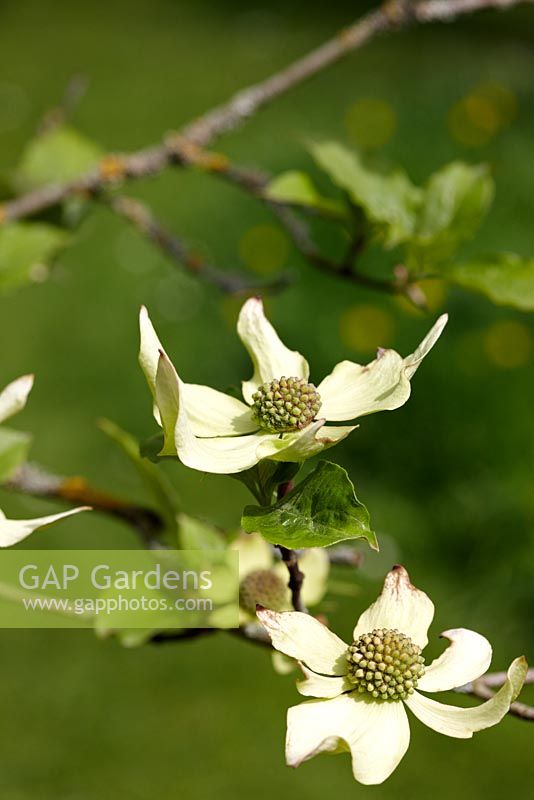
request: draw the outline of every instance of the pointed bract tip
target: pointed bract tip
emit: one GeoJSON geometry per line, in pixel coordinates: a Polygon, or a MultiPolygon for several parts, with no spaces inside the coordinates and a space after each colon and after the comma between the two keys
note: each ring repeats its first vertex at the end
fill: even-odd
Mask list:
{"type": "Polygon", "coordinates": [[[408,572],[404,566],[400,564],[394,564],[390,571],[386,577],[386,581],[389,580],[394,580],[398,583],[403,582],[407,584],[411,585],[410,578],[408,572]]]}
{"type": "Polygon", "coordinates": [[[241,308],[241,313],[244,309],[254,307],[258,307],[263,311],[263,301],[262,297],[258,295],[255,295],[248,298],[243,304],[241,308]]]}
{"type": "Polygon", "coordinates": [[[35,375],[32,373],[25,375],[18,379],[20,383],[18,384],[23,386],[26,397],[29,395],[34,385],[35,379],[35,375]]]}
{"type": "Polygon", "coordinates": [[[33,373],[29,373],[22,376],[18,378],[14,381],[12,385],[16,385],[19,387],[24,387],[24,391],[28,394],[31,390],[34,384],[35,380],[35,376],[33,373]]]}
{"type": "Polygon", "coordinates": [[[278,615],[277,613],[256,603],[256,615],[264,627],[268,629],[274,624],[278,615]]]}

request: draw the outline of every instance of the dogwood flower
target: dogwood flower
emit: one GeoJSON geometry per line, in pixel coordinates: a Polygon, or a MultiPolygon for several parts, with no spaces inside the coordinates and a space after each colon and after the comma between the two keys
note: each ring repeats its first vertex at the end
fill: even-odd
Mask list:
{"type": "MultiPolygon", "coordinates": [[[[273,549],[259,533],[240,534],[230,546],[239,553],[240,607],[240,623],[256,622],[256,608],[258,604],[277,611],[284,611],[292,608],[290,591],[288,585],[288,574],[286,565],[275,558],[273,549]]],[[[326,593],[329,570],[329,559],[325,548],[307,548],[299,557],[299,568],[305,575],[301,595],[304,606],[311,608],[319,603],[326,593]]]]}
{"type": "Polygon", "coordinates": [[[265,458],[289,462],[303,461],[344,439],[356,427],[325,424],[354,420],[365,415],[402,406],[409,399],[411,378],[440,335],[447,321],[447,315],[441,316],[413,354],[403,359],[395,350],[380,350],[375,360],[365,366],[344,360],[316,387],[309,382],[309,365],[301,354],[286,347],[264,314],[262,300],[252,297],[243,305],[238,320],[237,331],[253,362],[253,377],[242,384],[244,402],[206,386],[183,383],[159,341],[145,308],[141,308],[140,323],[141,342],[139,359],[154,399],[154,414],[164,433],[164,443],[161,455],[177,456],[187,466],[205,472],[231,474],[249,469],[265,458]]]}
{"type": "Polygon", "coordinates": [[[286,756],[287,764],[294,767],[322,752],[334,753],[351,751],[354,779],[365,784],[380,784],[394,771],[408,748],[410,732],[405,706],[425,725],[449,737],[470,738],[473,733],[496,724],[502,719],[521,690],[528,669],[524,657],[515,659],[509,668],[505,683],[491,699],[476,707],[460,708],[440,703],[419,692],[438,692],[450,690],[479,678],[488,669],[493,649],[488,641],[478,633],[461,628],[446,631],[441,635],[451,642],[444,653],[425,667],[421,652],[428,642],[427,632],[434,616],[434,605],[425,593],[412,586],[405,568],[397,566],[387,575],[381,595],[360,617],[354,629],[352,645],[348,645],[312,616],[296,612],[279,613],[265,609],[258,610],[258,617],[269,633],[274,647],[281,652],[299,660],[304,676],[297,686],[300,693],[314,699],[288,709],[286,756]]]}
{"type": "MultiPolygon", "coordinates": [[[[64,518],[88,509],[84,507],[80,507],[71,510],[53,515],[27,520],[11,520],[6,518],[4,514],[0,509],[0,548],[11,546],[23,540],[37,529],[51,524],[64,518]]],[[[23,409],[33,385],[33,375],[26,375],[9,384],[0,394],[0,424],[23,409]]]]}

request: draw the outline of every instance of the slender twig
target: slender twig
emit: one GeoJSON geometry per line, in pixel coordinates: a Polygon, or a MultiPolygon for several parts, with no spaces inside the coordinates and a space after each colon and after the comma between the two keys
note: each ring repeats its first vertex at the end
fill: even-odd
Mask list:
{"type": "Polygon", "coordinates": [[[251,623],[242,627],[224,630],[216,628],[197,628],[170,630],[158,632],[149,640],[151,644],[169,644],[191,640],[215,633],[228,633],[238,638],[263,647],[271,648],[271,642],[269,636],[264,628],[259,624],[251,623]]]}
{"type": "MultiPolygon", "coordinates": [[[[295,611],[306,612],[306,609],[302,600],[301,592],[304,579],[304,575],[299,567],[298,557],[296,551],[281,545],[277,544],[276,547],[279,551],[282,560],[287,568],[289,577],[288,584],[288,588],[290,589],[292,605],[295,611]]],[[[293,482],[289,481],[279,485],[277,489],[277,499],[279,500],[286,496],[293,488],[293,482]]]]}
{"type": "Polygon", "coordinates": [[[355,270],[349,265],[345,263],[339,263],[323,255],[316,246],[311,237],[307,224],[302,220],[290,209],[280,204],[271,203],[274,212],[290,236],[296,248],[307,261],[315,268],[330,275],[373,290],[395,295],[404,293],[404,286],[400,285],[398,281],[377,278],[355,270]]]}
{"type": "Polygon", "coordinates": [[[266,80],[240,91],[228,102],[197,119],[185,128],[184,135],[199,144],[206,145],[221,134],[234,129],[264,106],[332,65],[348,54],[360,48],[377,35],[389,30],[400,29],[413,23],[448,22],[461,15],[489,8],[506,8],[533,0],[432,0],[416,3],[409,0],[389,0],[377,9],[372,11],[319,47],[266,80]]]}
{"type": "Polygon", "coordinates": [[[67,478],[53,474],[34,464],[26,463],[18,470],[4,487],[28,495],[53,499],[80,505],[90,505],[94,510],[116,518],[133,527],[143,540],[146,546],[151,547],[157,546],[158,535],[163,528],[163,522],[160,516],[152,509],[134,504],[92,487],[82,477],[71,477],[67,478]]]}
{"type": "Polygon", "coordinates": [[[164,631],[159,632],[153,635],[148,641],[152,644],[167,644],[188,641],[199,638],[203,636],[216,633],[220,629],[214,628],[183,628],[185,629],[180,629],[164,631]]]}
{"type": "MultiPolygon", "coordinates": [[[[482,679],[485,686],[491,689],[498,688],[503,685],[507,678],[507,671],[502,671],[500,672],[487,673],[482,679]]],[[[534,684],[534,668],[528,668],[524,684],[534,684]]]]}
{"type": "Polygon", "coordinates": [[[276,545],[280,553],[281,558],[287,568],[289,576],[288,584],[291,594],[292,605],[295,611],[306,612],[306,609],[302,600],[301,593],[304,577],[304,573],[300,570],[297,553],[293,549],[287,548],[281,545],[276,545]]]}
{"type": "Polygon", "coordinates": [[[434,22],[453,22],[458,16],[479,11],[485,9],[492,9],[505,10],[520,4],[531,4],[533,0],[490,0],[428,0],[417,5],[415,12],[416,21],[419,23],[434,22]]]}
{"type": "Polygon", "coordinates": [[[364,561],[364,555],[362,551],[356,550],[350,546],[340,544],[342,545],[336,545],[327,549],[327,554],[331,564],[359,568],[364,561]]]}
{"type": "MultiPolygon", "coordinates": [[[[55,474],[34,463],[25,463],[8,482],[1,487],[26,495],[45,498],[91,506],[95,511],[109,515],[129,525],[142,535],[143,540],[153,543],[159,533],[164,527],[164,522],[158,512],[150,508],[137,505],[91,487],[84,478],[76,477],[66,478],[55,474]]],[[[360,566],[363,556],[349,547],[337,546],[326,550],[332,564],[354,567],[360,566]]]]}
{"type": "MultiPolygon", "coordinates": [[[[204,150],[178,133],[168,138],[169,145],[174,151],[177,163],[185,167],[196,167],[203,171],[217,176],[264,203],[274,214],[283,226],[301,255],[314,267],[331,275],[337,276],[364,287],[391,294],[404,294],[408,284],[408,280],[400,280],[397,275],[393,280],[375,278],[353,270],[353,260],[365,244],[361,237],[355,237],[342,264],[324,256],[316,246],[311,235],[308,224],[289,205],[271,198],[266,191],[271,176],[259,171],[247,169],[233,163],[223,154],[204,150]]],[[[298,206],[299,211],[310,215],[311,209],[304,206],[298,206]]]]}
{"type": "Polygon", "coordinates": [[[45,113],[38,127],[38,134],[46,133],[58,127],[67,121],[81,102],[87,90],[89,83],[88,78],[82,74],[76,74],[71,77],[67,84],[61,100],[59,104],[45,113]]]}
{"type": "Polygon", "coordinates": [[[190,249],[184,242],[169,231],[162,223],[157,220],[149,208],[138,199],[121,195],[109,196],[106,202],[112,210],[130,222],[144,235],[155,244],[174,262],[182,266],[190,273],[225,292],[233,294],[241,293],[260,288],[263,292],[270,291],[278,291],[288,285],[289,277],[282,275],[271,281],[262,281],[246,275],[219,269],[211,264],[198,253],[190,249]]]}
{"type": "MultiPolygon", "coordinates": [[[[305,56],[263,81],[239,92],[226,103],[204,114],[183,129],[182,136],[198,145],[205,146],[222,134],[237,127],[261,108],[332,65],[348,54],[356,50],[380,33],[400,29],[414,23],[448,22],[462,15],[485,9],[502,9],[523,4],[532,4],[533,0],[426,0],[426,2],[412,3],[407,0],[390,0],[377,9],[369,13],[305,56]]],[[[116,179],[133,180],[157,174],[177,160],[172,143],[166,141],[123,156],[107,156],[96,169],[75,180],[61,184],[49,185],[7,202],[0,209],[0,222],[11,221],[35,214],[61,202],[71,195],[94,194],[116,179]]]]}
{"type": "MultiPolygon", "coordinates": [[[[209,174],[215,175],[245,192],[266,205],[273,213],[289,235],[295,247],[311,266],[330,275],[369,289],[395,295],[404,295],[420,308],[425,298],[411,283],[412,279],[407,271],[396,270],[394,277],[390,279],[376,278],[361,272],[354,268],[354,261],[364,248],[366,241],[362,235],[356,235],[352,240],[345,258],[339,263],[323,255],[314,242],[307,222],[295,213],[295,209],[309,216],[318,216],[311,207],[288,204],[271,198],[266,190],[271,177],[263,172],[247,169],[233,163],[223,154],[204,150],[178,133],[167,139],[175,152],[176,162],[185,167],[196,167],[209,174]]],[[[283,288],[283,276],[274,283],[274,289],[283,288]]]]}
{"type": "MultiPolygon", "coordinates": [[[[308,225],[301,217],[297,215],[291,205],[272,199],[266,191],[270,178],[266,173],[244,168],[233,163],[223,154],[206,151],[186,139],[181,135],[177,134],[167,140],[175,152],[177,163],[185,167],[195,167],[221,178],[262,202],[271,210],[285,229],[297,250],[313,267],[329,274],[370,289],[391,294],[406,294],[409,286],[409,277],[401,279],[397,274],[392,280],[376,278],[357,271],[353,267],[353,261],[365,243],[362,237],[355,237],[343,262],[339,263],[323,255],[314,242],[308,225]]],[[[314,216],[310,207],[297,206],[299,211],[314,216]]]]}
{"type": "Polygon", "coordinates": [[[271,639],[266,629],[258,622],[252,622],[236,629],[229,629],[229,633],[251,643],[266,647],[272,648],[271,639]]]}

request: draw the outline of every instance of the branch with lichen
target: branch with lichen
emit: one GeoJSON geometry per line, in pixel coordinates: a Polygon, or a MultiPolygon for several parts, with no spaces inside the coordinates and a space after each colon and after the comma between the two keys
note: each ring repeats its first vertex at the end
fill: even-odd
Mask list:
{"type": "MultiPolygon", "coordinates": [[[[89,506],[95,511],[120,521],[132,528],[141,538],[144,544],[150,547],[159,546],[158,538],[164,527],[164,521],[160,514],[154,509],[134,503],[92,486],[85,478],[78,476],[65,477],[57,475],[37,464],[28,462],[21,466],[6,484],[1,487],[24,495],[89,506]]],[[[348,546],[338,545],[327,550],[330,563],[358,569],[363,559],[363,554],[348,546]]]]}
{"type": "MultiPolygon", "coordinates": [[[[504,9],[519,5],[532,4],[534,0],[428,0],[424,2],[412,3],[407,0],[389,0],[377,9],[369,13],[305,56],[261,82],[240,91],[224,104],[202,115],[184,127],[178,137],[194,146],[204,147],[223,134],[238,127],[263,107],[318,74],[361,47],[379,34],[404,28],[412,24],[426,24],[434,22],[449,22],[463,15],[486,9],[504,9]]],[[[134,180],[155,175],[172,165],[184,161],[184,147],[177,148],[175,135],[166,137],[161,143],[124,155],[111,154],[102,159],[99,167],[70,182],[43,187],[2,205],[0,219],[4,221],[12,221],[38,213],[58,204],[72,195],[88,195],[105,188],[108,183],[117,179],[134,180]]],[[[218,162],[211,160],[210,169],[224,171],[227,167],[224,158],[218,162]]]]}
{"type": "Polygon", "coordinates": [[[131,503],[92,486],[82,477],[65,477],[54,474],[33,463],[25,463],[3,487],[26,495],[51,499],[78,505],[90,506],[93,510],[119,520],[132,527],[141,538],[146,547],[158,547],[158,537],[164,526],[163,521],[159,514],[150,508],[131,503]]]}
{"type": "MultiPolygon", "coordinates": [[[[330,66],[379,34],[403,28],[411,24],[450,21],[461,15],[488,8],[506,8],[533,0],[430,0],[413,4],[404,0],[389,0],[376,10],[371,12],[307,55],[266,79],[239,92],[226,103],[206,113],[186,126],[180,133],[167,136],[161,143],[130,154],[109,154],[103,158],[97,168],[70,182],[46,186],[0,205],[0,224],[34,215],[59,204],[71,196],[106,200],[106,189],[118,183],[152,176],[173,165],[198,167],[205,171],[219,175],[262,200],[270,206],[304,258],[315,268],[368,289],[405,296],[419,307],[424,306],[424,297],[401,264],[392,280],[377,279],[354,268],[353,257],[337,263],[326,257],[315,246],[307,225],[285,205],[264,196],[265,176],[235,167],[221,154],[206,152],[203,148],[220,135],[237,127],[264,106],[330,66]]],[[[198,277],[226,292],[237,293],[253,289],[278,290],[288,284],[285,276],[263,284],[240,275],[218,269],[201,258],[162,225],[145,205],[131,198],[115,196],[108,203],[114,211],[131,222],[170,258],[198,277]]],[[[64,107],[71,103],[68,92],[59,112],[52,116],[52,125],[64,116],[64,107]]],[[[79,100],[80,87],[75,83],[75,101],[79,100]]]]}

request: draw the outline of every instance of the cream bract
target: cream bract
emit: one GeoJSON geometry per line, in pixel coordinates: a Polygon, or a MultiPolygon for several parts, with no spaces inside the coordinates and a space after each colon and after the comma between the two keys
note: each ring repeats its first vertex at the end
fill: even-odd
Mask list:
{"type": "Polygon", "coordinates": [[[154,400],[154,414],[164,433],[164,445],[160,455],[176,456],[187,466],[202,471],[226,474],[237,473],[251,468],[264,459],[301,462],[334,445],[354,431],[354,425],[328,425],[329,422],[348,422],[370,413],[398,408],[406,402],[410,394],[410,380],[421,362],[438,339],[447,321],[446,315],[441,317],[415,351],[405,359],[393,350],[381,350],[374,361],[365,366],[343,361],[316,387],[310,383],[308,362],[301,354],[286,347],[265,315],[261,299],[251,298],[244,303],[239,316],[237,331],[252,360],[253,376],[242,384],[244,402],[209,387],[183,382],[160,342],[144,306],[140,315],[141,342],[139,359],[154,400]]]}
{"type": "MultiPolygon", "coordinates": [[[[9,520],[0,509],[0,548],[13,546],[26,538],[37,529],[54,523],[64,518],[89,509],[85,507],[80,507],[61,513],[28,520],[9,520]]],[[[5,389],[0,392],[0,424],[23,409],[33,385],[33,375],[26,375],[10,383],[5,389]]]]}
{"type": "Polygon", "coordinates": [[[289,709],[287,720],[286,757],[288,765],[296,766],[322,752],[351,752],[354,778],[364,784],[378,784],[386,780],[398,765],[409,745],[410,731],[405,706],[427,726],[450,737],[469,738],[476,732],[497,724],[505,715],[521,690],[527,671],[527,662],[522,656],[512,662],[503,685],[492,698],[474,708],[459,708],[438,702],[420,692],[442,691],[461,686],[480,677],[490,665],[492,649],[485,637],[466,629],[452,629],[442,635],[451,642],[446,651],[425,668],[420,653],[427,642],[427,631],[433,619],[434,607],[427,595],[411,585],[405,568],[397,566],[387,575],[381,595],[360,617],[355,627],[353,644],[349,646],[316,619],[300,612],[277,612],[266,609],[258,610],[258,617],[267,630],[276,649],[300,662],[305,677],[296,685],[300,693],[313,699],[289,709]],[[376,680],[377,673],[394,677],[395,681],[376,680]]]}

